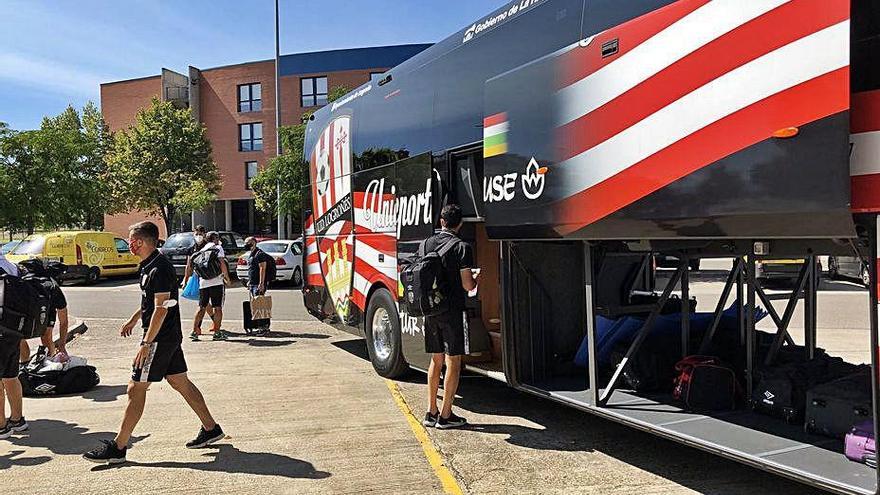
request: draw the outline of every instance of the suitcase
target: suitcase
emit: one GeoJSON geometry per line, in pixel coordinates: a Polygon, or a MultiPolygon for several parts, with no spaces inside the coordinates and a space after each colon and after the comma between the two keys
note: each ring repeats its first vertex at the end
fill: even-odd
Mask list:
{"type": "Polygon", "coordinates": [[[256,333],[263,329],[268,331],[271,321],[270,319],[261,319],[253,320],[252,315],[250,301],[246,299],[243,303],[243,311],[244,329],[246,334],[249,335],[256,333]]]}
{"type": "Polygon", "coordinates": [[[866,367],[853,374],[813,387],[807,391],[806,398],[805,431],[811,432],[842,439],[851,429],[854,424],[858,424],[871,417],[872,405],[871,380],[870,370],[866,367]]]}
{"type": "Polygon", "coordinates": [[[876,449],[873,425],[873,419],[863,421],[853,426],[849,432],[845,435],[845,454],[848,459],[858,462],[864,463],[876,468],[876,449]]]}

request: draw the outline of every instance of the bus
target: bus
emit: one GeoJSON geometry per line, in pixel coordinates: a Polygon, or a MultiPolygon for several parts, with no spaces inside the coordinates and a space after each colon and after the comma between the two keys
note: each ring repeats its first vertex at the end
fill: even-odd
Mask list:
{"type": "Polygon", "coordinates": [[[784,354],[810,364],[826,354],[818,344],[830,335],[819,326],[819,255],[860,257],[871,275],[869,334],[864,336],[863,356],[848,359],[863,363],[865,404],[853,410],[864,420],[878,417],[877,246],[880,174],[880,2],[868,0],[514,0],[315,113],[308,122],[304,150],[310,173],[304,189],[304,303],[313,317],[365,338],[370,359],[378,375],[394,378],[412,368],[427,369],[422,320],[402,311],[398,270],[437,229],[439,210],[447,203],[461,204],[466,218],[460,236],[472,245],[481,274],[477,296],[468,298],[469,344],[468,369],[548,399],[820,488],[850,494],[878,494],[878,470],[844,456],[844,432],[824,433],[796,410],[782,419],[759,413],[776,398],[755,395],[784,354]],[[739,382],[738,407],[724,412],[695,410],[672,396],[673,363],[661,368],[662,358],[707,354],[724,355],[739,382]],[[775,259],[799,259],[791,292],[767,291],[756,279],[756,263],[775,259]],[[691,284],[693,262],[724,258],[731,264],[716,280],[721,292],[710,295],[691,284]],[[677,259],[677,269],[658,270],[655,259],[677,259]]]}

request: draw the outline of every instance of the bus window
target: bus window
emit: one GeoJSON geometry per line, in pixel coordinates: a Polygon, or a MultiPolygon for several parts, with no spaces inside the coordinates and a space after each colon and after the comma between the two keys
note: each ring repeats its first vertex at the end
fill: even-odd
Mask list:
{"type": "Polygon", "coordinates": [[[472,152],[467,154],[453,155],[452,160],[451,172],[452,176],[450,180],[452,184],[455,200],[462,208],[465,217],[482,218],[482,196],[483,160],[481,155],[477,152],[472,152]]]}

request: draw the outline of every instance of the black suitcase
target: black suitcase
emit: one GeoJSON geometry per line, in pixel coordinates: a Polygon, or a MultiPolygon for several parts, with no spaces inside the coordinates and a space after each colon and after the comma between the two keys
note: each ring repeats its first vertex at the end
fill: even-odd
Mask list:
{"type": "Polygon", "coordinates": [[[843,439],[853,426],[871,417],[872,406],[871,379],[869,367],[865,366],[854,374],[815,386],[808,390],[806,396],[805,430],[835,438],[843,439]]]}
{"type": "Polygon", "coordinates": [[[256,333],[262,330],[269,331],[271,320],[267,319],[261,319],[253,320],[252,315],[250,301],[246,299],[243,303],[243,311],[244,329],[246,334],[249,335],[256,333]]]}
{"type": "Polygon", "coordinates": [[[756,371],[751,400],[753,410],[766,415],[781,418],[788,422],[793,423],[801,421],[805,414],[807,390],[819,384],[828,382],[855,372],[856,366],[844,362],[839,357],[831,358],[821,349],[817,349],[813,360],[806,360],[803,346],[784,346],[777,357],[778,364],[762,368],[756,371]]]}

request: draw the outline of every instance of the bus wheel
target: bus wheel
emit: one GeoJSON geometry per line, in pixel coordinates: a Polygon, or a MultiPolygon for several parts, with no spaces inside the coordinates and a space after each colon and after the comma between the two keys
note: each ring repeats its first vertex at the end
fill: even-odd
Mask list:
{"type": "Polygon", "coordinates": [[[100,269],[97,267],[91,267],[88,272],[86,280],[87,284],[92,284],[97,283],[100,277],[100,269]]]}
{"type": "Polygon", "coordinates": [[[408,370],[408,366],[403,356],[399,316],[391,294],[387,289],[378,289],[372,296],[367,307],[365,325],[365,335],[369,355],[374,368],[379,375],[388,378],[395,378],[401,376],[408,370]]]}

